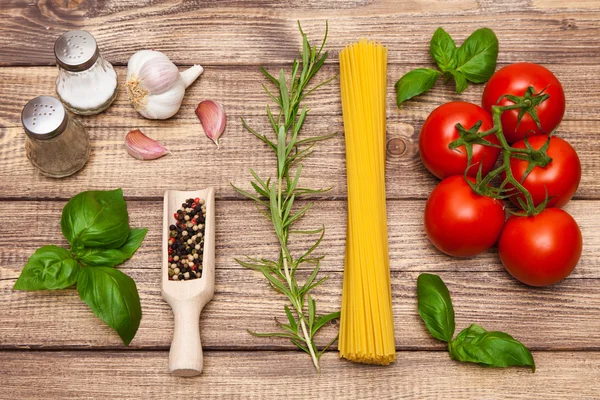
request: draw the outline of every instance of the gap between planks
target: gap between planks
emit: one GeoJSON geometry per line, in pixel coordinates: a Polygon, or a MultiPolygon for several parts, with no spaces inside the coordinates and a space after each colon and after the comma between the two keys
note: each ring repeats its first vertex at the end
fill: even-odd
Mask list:
{"type": "MultiPolygon", "coordinates": [[[[47,348],[0,348],[0,354],[5,353],[55,353],[70,352],[79,353],[84,352],[103,353],[107,352],[126,353],[155,353],[168,352],[170,347],[163,347],[125,348],[96,346],[87,348],[67,347],[56,346],[47,348]]],[[[214,353],[234,353],[260,352],[265,353],[269,352],[282,353],[304,353],[299,349],[292,349],[280,347],[257,346],[247,347],[226,347],[214,348],[210,346],[203,346],[203,351],[214,353]]],[[[537,348],[532,346],[528,348],[533,352],[538,353],[600,353],[600,347],[562,348],[537,348]]],[[[443,347],[396,347],[396,353],[446,353],[447,349],[443,347]]],[[[330,348],[325,351],[330,354],[338,352],[337,348],[330,348]]]]}

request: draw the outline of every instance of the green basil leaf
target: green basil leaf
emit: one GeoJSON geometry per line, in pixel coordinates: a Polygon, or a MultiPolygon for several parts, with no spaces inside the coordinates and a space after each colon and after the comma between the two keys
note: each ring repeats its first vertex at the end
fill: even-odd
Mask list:
{"type": "Polygon", "coordinates": [[[82,268],[78,278],[77,287],[80,298],[89,306],[94,313],[118,333],[125,345],[129,344],[134,337],[139,327],[142,314],[140,300],[134,280],[119,270],[108,267],[96,267],[94,268],[82,268]]]}
{"type": "Polygon", "coordinates": [[[455,325],[454,312],[449,292],[446,286],[439,276],[431,274],[421,274],[418,278],[417,285],[418,311],[425,324],[427,329],[434,338],[450,343],[453,337],[455,329],[455,325]]]}
{"type": "Polygon", "coordinates": [[[474,324],[461,332],[449,346],[450,354],[451,358],[460,361],[477,363],[484,366],[503,368],[512,366],[531,367],[532,371],[535,372],[535,363],[529,350],[521,343],[509,335],[503,332],[488,332],[479,325],[474,324]]]}
{"type": "Polygon", "coordinates": [[[74,247],[78,248],[82,246],[91,247],[117,248],[123,245],[129,235],[129,231],[127,207],[121,189],[110,191],[88,191],[80,193],[72,198],[63,209],[61,224],[63,234],[74,247]]]}
{"type": "Polygon", "coordinates": [[[485,329],[475,323],[460,332],[457,336],[449,345],[450,357],[455,360],[468,362],[467,361],[484,364],[488,364],[492,362],[491,356],[480,348],[471,346],[472,340],[478,336],[487,333],[485,329]]]}
{"type": "Polygon", "coordinates": [[[49,245],[37,249],[33,255],[28,260],[14,286],[14,290],[27,290],[29,291],[63,289],[73,285],[77,282],[80,267],[76,260],[72,257],[69,251],[60,247],[49,245]]]}
{"type": "Polygon", "coordinates": [[[467,80],[465,76],[459,71],[454,70],[450,70],[449,73],[451,74],[454,79],[456,83],[456,93],[459,94],[463,92],[463,91],[467,89],[467,80]]]}
{"type": "Polygon", "coordinates": [[[426,68],[419,68],[409,72],[400,78],[395,85],[397,93],[397,104],[400,108],[401,103],[425,92],[432,88],[441,73],[438,71],[426,68]]]}
{"type": "Polygon", "coordinates": [[[494,32],[488,28],[483,28],[477,30],[466,39],[457,51],[457,66],[456,70],[464,74],[467,80],[476,83],[482,83],[488,81],[495,71],[498,53],[498,40],[494,32]]]}
{"type": "Polygon", "coordinates": [[[145,229],[131,229],[128,237],[125,243],[120,247],[115,249],[95,248],[80,248],[76,254],[77,259],[86,266],[95,267],[101,266],[112,267],[119,265],[131,257],[140,246],[146,235],[148,230],[144,228],[145,229]]]}
{"type": "Polygon", "coordinates": [[[443,28],[439,27],[434,33],[430,43],[430,53],[432,57],[436,62],[439,68],[444,72],[456,68],[457,61],[456,58],[456,53],[457,49],[454,41],[452,38],[443,28]]]}

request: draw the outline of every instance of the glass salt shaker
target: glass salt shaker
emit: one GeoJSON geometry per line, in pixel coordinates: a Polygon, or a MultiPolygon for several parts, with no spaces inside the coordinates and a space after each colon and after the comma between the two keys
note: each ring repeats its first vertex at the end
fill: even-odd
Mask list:
{"type": "Polygon", "coordinates": [[[27,136],[26,145],[26,153],[32,164],[45,175],[56,178],[68,176],[80,170],[88,161],[90,153],[90,146],[89,137],[83,125],[75,119],[70,117],[59,99],[52,96],[39,96],[29,101],[23,109],[21,117],[24,130],[27,136]]]}
{"type": "Polygon", "coordinates": [[[76,30],[67,32],[58,38],[55,43],[54,51],[58,69],[58,75],[56,81],[56,93],[68,109],[74,113],[82,115],[90,115],[97,114],[107,109],[117,96],[117,75],[112,65],[102,57],[94,37],[87,31],[76,30]]]}

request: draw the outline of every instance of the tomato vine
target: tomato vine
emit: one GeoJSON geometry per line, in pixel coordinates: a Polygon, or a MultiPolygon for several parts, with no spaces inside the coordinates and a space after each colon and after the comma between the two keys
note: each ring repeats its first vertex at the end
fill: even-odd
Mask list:
{"type": "Polygon", "coordinates": [[[506,106],[494,105],[491,110],[493,127],[483,132],[478,132],[482,121],[478,121],[475,125],[468,129],[459,124],[455,126],[461,136],[449,145],[449,149],[456,149],[463,145],[467,154],[467,168],[465,172],[465,179],[474,191],[478,194],[500,199],[512,197],[521,193],[525,200],[517,196],[517,201],[523,210],[522,214],[511,212],[516,215],[523,215],[532,216],[538,214],[545,209],[550,197],[546,196],[545,201],[536,206],[530,193],[522,183],[534,168],[547,166],[552,160],[547,153],[552,133],[548,137],[546,143],[539,149],[534,149],[529,143],[526,136],[524,140],[526,149],[511,147],[505,137],[502,128],[501,117],[503,112],[514,110],[519,110],[520,117],[526,114],[531,115],[539,129],[542,129],[535,110],[537,106],[548,99],[549,95],[541,91],[536,93],[534,88],[530,86],[523,97],[511,96],[502,96],[499,101],[504,97],[514,103],[506,106]],[[467,172],[475,165],[471,163],[473,143],[491,147],[500,147],[503,153],[501,165],[488,173],[485,177],[482,176],[481,163],[475,183],[466,178],[467,172]],[[528,166],[521,180],[515,178],[510,167],[510,158],[517,158],[528,161],[528,166]],[[504,174],[504,179],[498,187],[489,186],[493,179],[504,174]],[[493,144],[485,137],[495,135],[498,139],[500,145],[493,144]]]}

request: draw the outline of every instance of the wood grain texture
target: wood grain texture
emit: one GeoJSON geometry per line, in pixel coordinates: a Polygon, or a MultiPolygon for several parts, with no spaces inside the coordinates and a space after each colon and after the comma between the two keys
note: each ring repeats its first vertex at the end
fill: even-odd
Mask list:
{"type": "MultiPolygon", "coordinates": [[[[123,187],[130,198],[160,198],[165,190],[173,188],[174,182],[181,181],[181,166],[196,165],[199,171],[196,185],[190,183],[189,188],[215,186],[219,198],[241,198],[228,183],[247,186],[251,167],[267,178],[274,169],[274,159],[266,150],[264,145],[243,128],[239,117],[243,115],[256,130],[269,134],[264,108],[268,101],[260,86],[264,79],[256,67],[208,69],[198,82],[189,89],[180,112],[174,119],[166,121],[149,121],[138,115],[128,103],[124,91],[120,90],[116,103],[106,113],[83,120],[92,138],[92,156],[85,168],[67,180],[57,180],[44,177],[31,165],[24,152],[25,135],[20,126],[20,111],[23,104],[39,93],[53,93],[54,68],[31,68],[0,68],[0,84],[7,96],[0,109],[0,150],[0,198],[69,198],[83,190],[123,187]],[[222,147],[219,151],[205,136],[194,112],[197,102],[207,98],[222,101],[228,114],[228,126],[221,139],[222,147]],[[166,146],[173,154],[149,163],[136,160],[126,154],[123,145],[125,133],[137,127],[166,146]]],[[[483,86],[473,86],[460,97],[455,95],[451,86],[439,85],[428,94],[405,104],[400,111],[395,104],[393,82],[405,70],[405,66],[391,65],[388,80],[388,130],[387,193],[389,198],[426,198],[438,181],[423,168],[418,152],[418,134],[425,118],[438,105],[452,98],[479,103],[483,86]]],[[[576,198],[600,198],[600,186],[593,173],[598,169],[599,142],[588,138],[599,135],[598,116],[600,84],[596,78],[597,67],[551,65],[564,84],[567,95],[566,119],[556,133],[569,141],[579,153],[583,168],[582,182],[576,198]]],[[[338,137],[317,145],[315,154],[304,162],[303,184],[309,187],[333,187],[320,198],[346,198],[346,185],[343,128],[337,82],[318,91],[307,103],[311,110],[303,135],[320,135],[338,131],[338,137]]],[[[338,67],[329,65],[322,73],[322,78],[335,75],[338,67]]],[[[125,74],[124,68],[118,68],[121,79],[125,74]]]]}
{"type": "Polygon", "coordinates": [[[554,62],[570,64],[597,64],[600,59],[600,37],[597,21],[600,17],[600,6],[569,10],[553,7],[537,8],[528,0],[451,2],[422,0],[395,2],[391,0],[367,1],[320,2],[315,0],[307,2],[296,1],[283,5],[276,1],[244,2],[176,1],[172,0],[146,1],[137,6],[133,1],[120,2],[115,0],[106,3],[89,0],[76,9],[67,9],[50,0],[11,0],[0,5],[0,47],[2,54],[0,65],[48,65],[54,63],[52,50],[55,39],[66,30],[86,28],[96,37],[105,55],[118,64],[124,64],[135,50],[153,48],[173,53],[173,59],[179,63],[193,63],[238,65],[271,62],[288,62],[295,54],[301,39],[295,22],[300,19],[306,32],[316,40],[324,33],[325,20],[330,19],[331,28],[330,47],[335,53],[345,44],[363,36],[377,38],[390,46],[390,61],[420,64],[429,62],[425,47],[437,26],[445,26],[460,43],[469,33],[482,26],[493,28],[503,45],[499,61],[510,62],[527,59],[533,62],[554,62]],[[527,26],[528,40],[523,40],[522,26],[527,26]]]}
{"type": "Polygon", "coordinates": [[[155,399],[200,397],[204,399],[266,399],[283,398],[306,399],[340,399],[349,398],[415,400],[485,400],[500,399],[511,400],[535,397],[557,400],[596,399],[598,394],[595,384],[600,378],[600,353],[562,352],[558,353],[534,352],[537,369],[536,374],[524,369],[489,369],[452,362],[445,353],[402,352],[398,354],[398,361],[387,367],[365,367],[339,359],[335,353],[328,353],[322,358],[323,372],[317,377],[306,356],[298,352],[207,352],[205,370],[202,376],[189,379],[176,379],[167,374],[167,352],[45,352],[17,353],[1,353],[0,383],[7,398],[30,399],[49,398],[79,399],[84,398],[155,399]]]}
{"type": "MultiPolygon", "coordinates": [[[[495,399],[597,399],[600,374],[600,224],[599,144],[600,0],[339,0],[255,0],[8,0],[0,3],[0,200],[0,399],[75,398],[228,398],[495,399]],[[272,228],[230,188],[229,181],[247,188],[250,166],[268,177],[275,162],[258,141],[242,129],[239,117],[246,117],[255,128],[267,130],[263,111],[268,99],[259,86],[265,81],[256,67],[263,64],[273,71],[289,66],[301,44],[296,19],[315,42],[322,36],[326,20],[330,20],[329,59],[320,76],[324,78],[337,74],[337,54],[344,45],[362,36],[377,39],[389,46],[387,176],[388,213],[396,341],[399,361],[389,368],[374,368],[341,361],[334,350],[323,355],[323,374],[317,378],[309,358],[282,340],[251,337],[245,330],[275,330],[274,316],[284,318],[282,297],[270,289],[258,273],[240,268],[232,258],[246,255],[277,256],[272,228]],[[505,272],[494,250],[470,260],[452,259],[432,248],[421,227],[424,200],[437,182],[420,163],[417,143],[419,130],[428,114],[438,105],[456,99],[479,103],[483,86],[472,86],[458,97],[452,85],[441,85],[397,109],[393,84],[412,67],[432,65],[428,51],[430,36],[441,25],[460,43],[474,30],[483,26],[493,28],[500,40],[499,67],[515,61],[539,62],[552,69],[564,85],[567,98],[565,120],[557,133],[573,145],[581,157],[584,175],[576,199],[566,207],[580,224],[584,238],[584,255],[571,277],[551,288],[535,289],[519,284],[505,272]],[[55,180],[42,177],[26,160],[20,114],[23,104],[37,95],[54,93],[53,43],[58,36],[69,29],[87,29],[96,36],[104,56],[115,64],[122,85],[127,61],[135,51],[148,48],[164,51],[181,67],[200,62],[207,70],[188,90],[180,113],[169,121],[144,120],[129,105],[122,87],[114,105],[104,114],[83,119],[92,137],[93,153],[88,165],[71,179],[55,180]],[[139,332],[129,348],[80,301],[74,289],[49,292],[16,292],[11,289],[23,265],[38,246],[48,243],[66,246],[58,225],[65,200],[84,190],[124,187],[132,226],[150,228],[141,249],[121,269],[136,280],[144,312],[139,332]],[[201,316],[200,327],[205,352],[205,371],[200,378],[185,380],[168,374],[168,352],[173,330],[173,312],[160,296],[161,209],[165,189],[196,189],[211,185],[217,188],[216,294],[201,316]],[[534,350],[537,373],[521,369],[494,370],[451,362],[442,344],[428,336],[416,312],[416,280],[420,272],[440,273],[452,293],[458,330],[476,322],[491,330],[505,330],[534,350]],[[208,98],[223,102],[229,118],[220,152],[206,139],[193,111],[198,102],[208,98]],[[124,134],[137,127],[167,146],[173,154],[150,163],[133,160],[123,149],[124,134]],[[184,172],[190,165],[196,169],[193,178],[184,172]]],[[[321,313],[339,310],[344,261],[346,185],[343,136],[321,144],[306,164],[302,185],[333,188],[319,198],[304,227],[318,221],[328,229],[319,253],[326,256],[321,269],[331,279],[315,291],[321,313]]],[[[338,84],[333,82],[305,103],[312,109],[305,132],[313,136],[343,130],[338,84]]],[[[338,332],[337,320],[325,327],[317,342],[322,345],[338,332]]],[[[296,239],[296,252],[312,245],[308,236],[296,239]]]]}
{"type": "MultiPolygon", "coordinates": [[[[456,311],[459,330],[471,323],[479,323],[491,330],[504,330],[536,349],[600,349],[600,332],[596,318],[600,313],[599,223],[595,215],[599,206],[595,201],[575,201],[566,208],[581,223],[585,244],[582,260],[571,276],[561,284],[545,289],[530,288],[518,283],[505,272],[494,251],[469,260],[454,259],[440,253],[431,246],[424,235],[421,219],[423,201],[390,201],[389,206],[389,224],[393,303],[396,325],[396,343],[399,349],[438,349],[444,347],[427,335],[416,312],[416,278],[421,271],[439,273],[450,287],[456,311]]],[[[66,244],[60,237],[59,219],[62,202],[20,202],[5,202],[0,212],[0,313],[0,348],[108,348],[123,347],[118,336],[93,315],[73,290],[53,292],[16,292],[11,289],[22,266],[38,245],[43,243],[66,244]],[[11,225],[15,215],[24,210],[35,216],[28,226],[11,225]]],[[[214,300],[205,307],[200,322],[203,345],[209,349],[291,348],[285,340],[253,338],[245,329],[261,331],[276,329],[272,317],[284,318],[282,296],[269,289],[261,274],[240,268],[232,258],[246,255],[275,257],[277,247],[270,227],[261,220],[247,201],[217,202],[216,290],[214,300]]],[[[148,236],[135,256],[122,267],[124,271],[136,280],[141,297],[143,316],[141,326],[131,347],[168,349],[172,335],[172,313],[160,294],[161,238],[161,202],[129,202],[131,226],[149,228],[148,236]]],[[[314,293],[322,313],[339,309],[341,290],[345,233],[345,208],[342,200],[318,203],[309,220],[323,222],[329,229],[318,253],[326,256],[322,269],[331,279],[314,293]]],[[[335,334],[336,325],[325,329],[319,341],[322,345],[335,334]]],[[[305,248],[311,244],[303,236],[298,247],[305,248]]]]}

